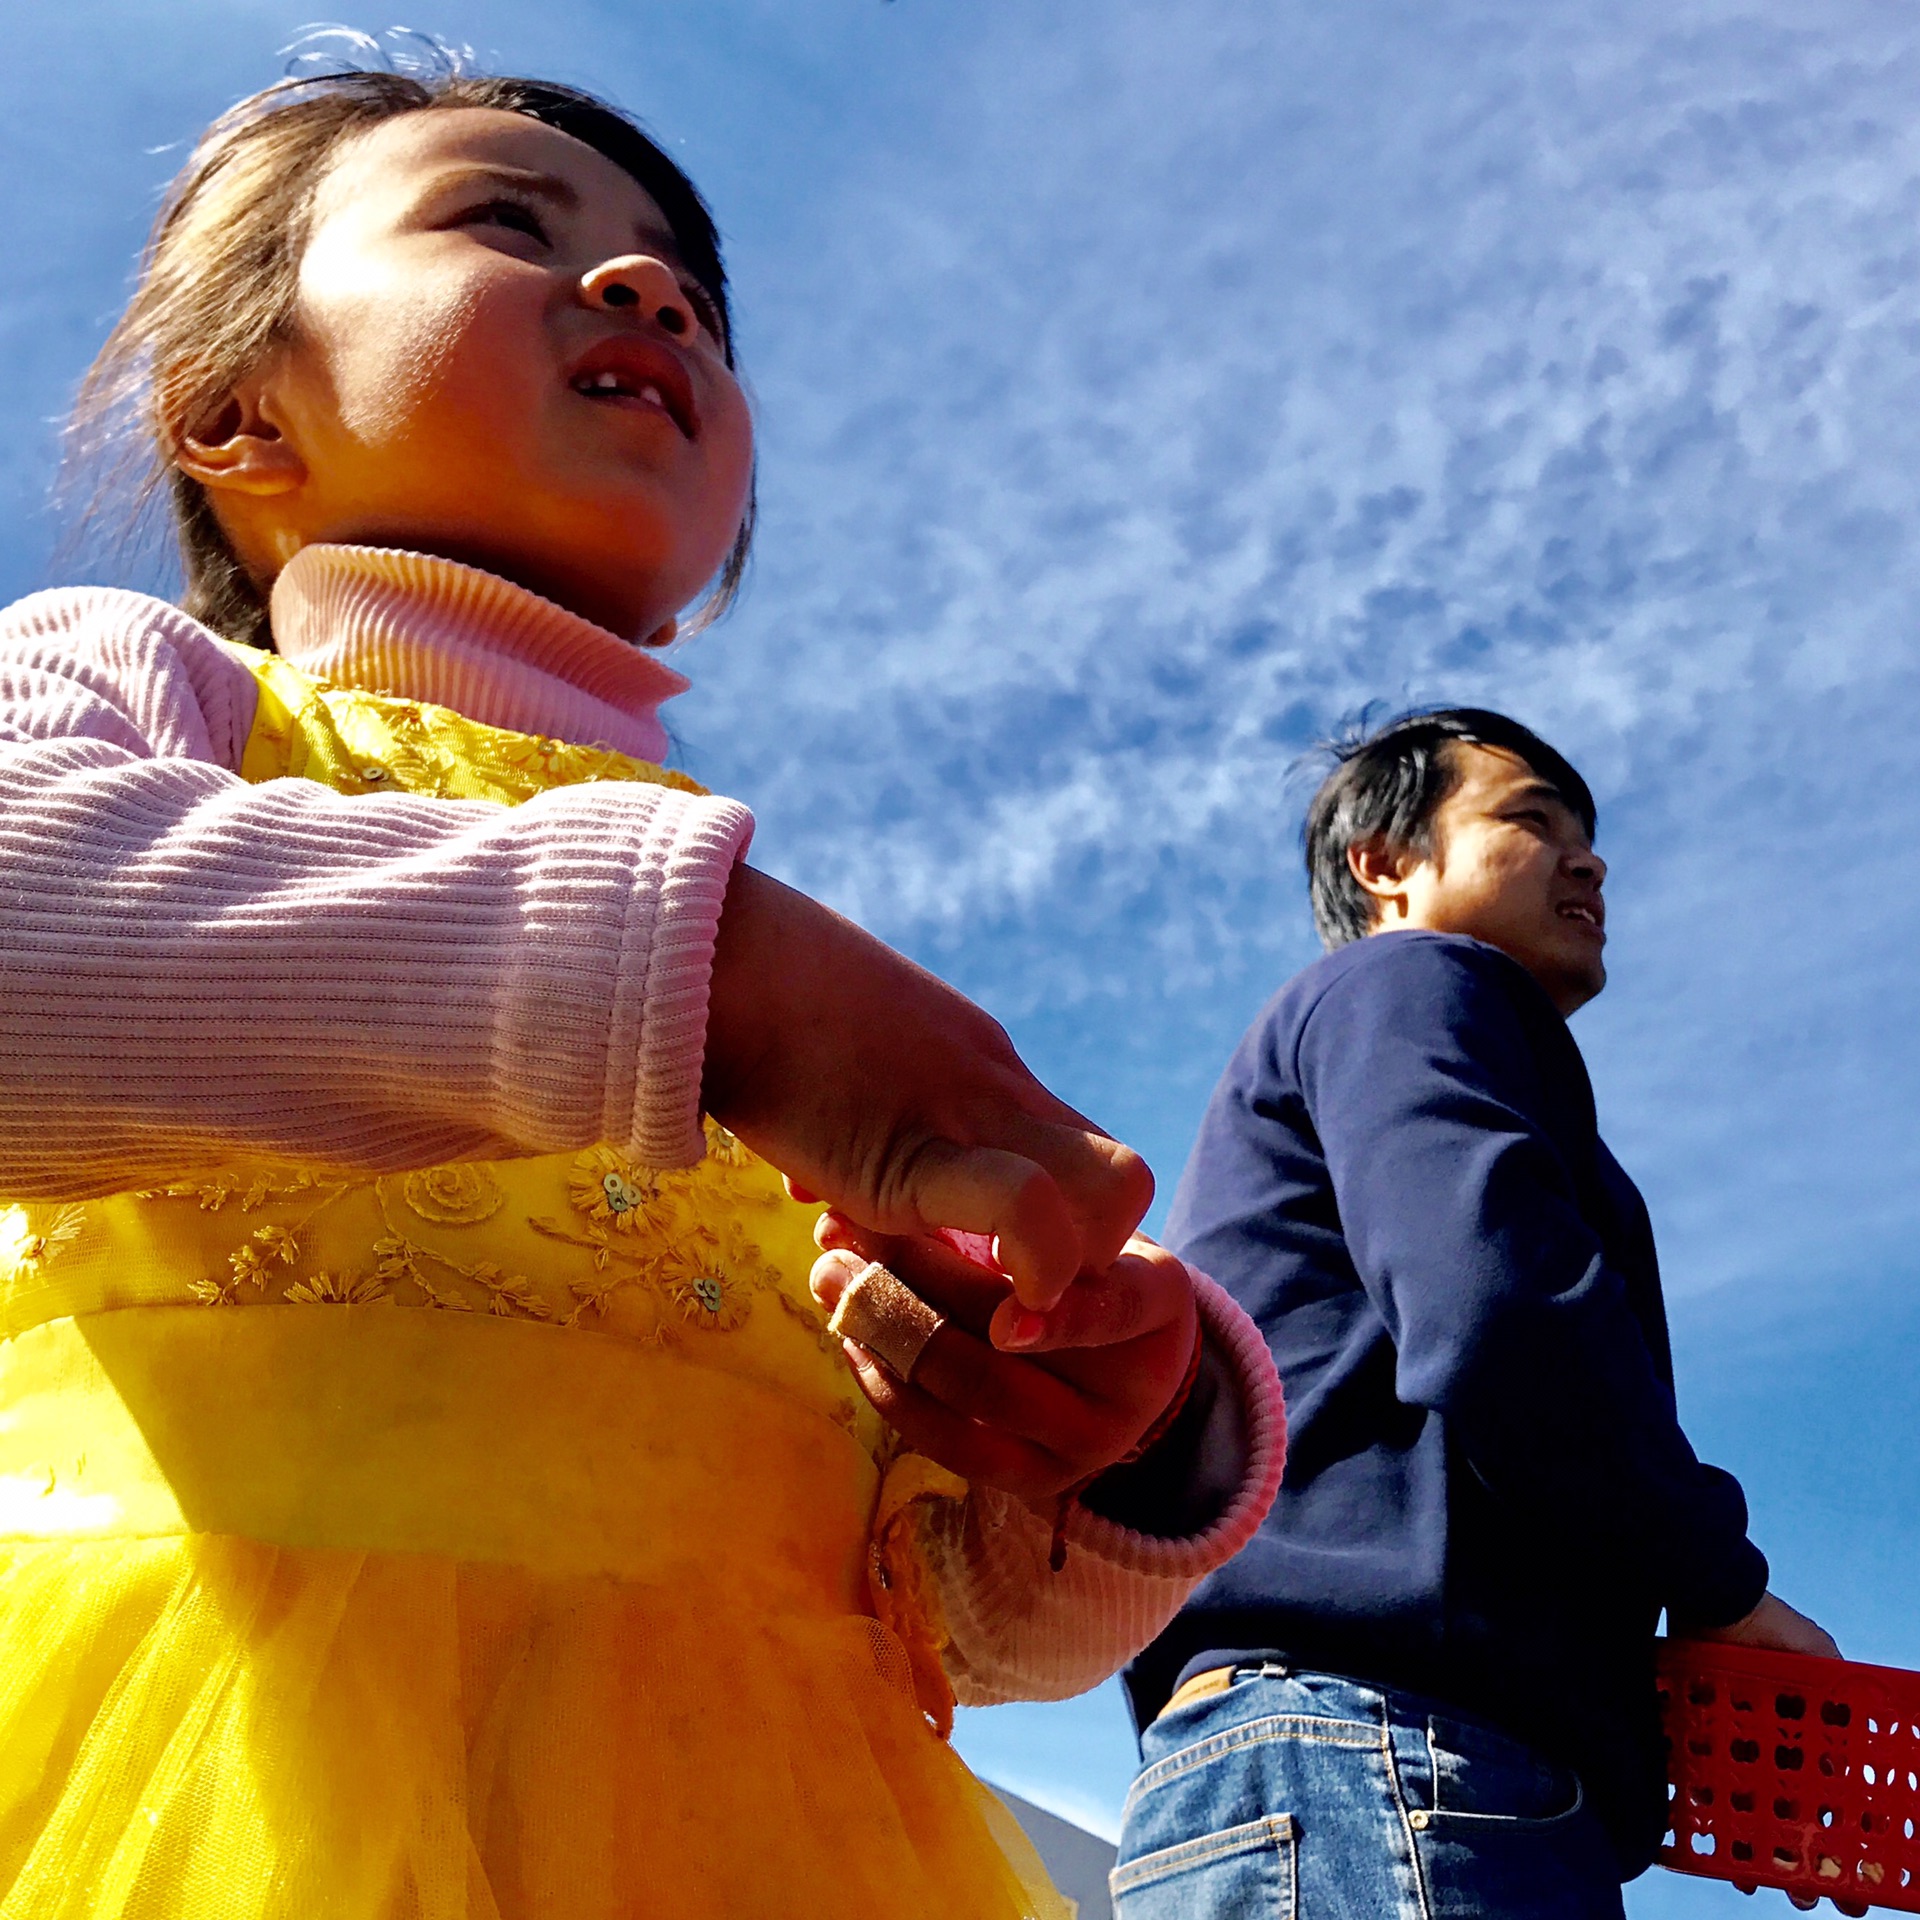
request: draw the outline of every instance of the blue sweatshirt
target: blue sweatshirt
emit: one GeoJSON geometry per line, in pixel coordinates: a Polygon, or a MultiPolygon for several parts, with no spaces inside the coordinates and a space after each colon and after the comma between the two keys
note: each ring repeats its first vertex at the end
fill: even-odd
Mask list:
{"type": "Polygon", "coordinates": [[[1466,938],[1413,932],[1372,936],[1334,952],[1296,977],[1271,1001],[1224,1071],[1171,1208],[1170,1244],[1230,1290],[1265,1331],[1289,1397],[1287,1479],[1260,1534],[1210,1579],[1126,1677],[1142,1725],[1190,1674],[1259,1655],[1433,1695],[1490,1721],[1579,1772],[1630,1877],[1650,1862],[1666,1820],[1651,1657],[1660,1609],[1696,1627],[1728,1624],[1758,1603],[1768,1579],[1736,1481],[1697,1459],[1678,1424],[1655,1247],[1644,1201],[1599,1138],[1590,1079],[1565,1022],[1529,974],[1499,950],[1466,938]]]}

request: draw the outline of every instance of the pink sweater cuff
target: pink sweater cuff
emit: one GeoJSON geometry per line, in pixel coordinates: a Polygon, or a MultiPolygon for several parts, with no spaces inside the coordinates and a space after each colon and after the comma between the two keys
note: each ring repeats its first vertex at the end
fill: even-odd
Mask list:
{"type": "Polygon", "coordinates": [[[1079,1546],[1117,1567],[1163,1578],[1196,1581],[1222,1565],[1249,1542],[1267,1514],[1278,1491],[1284,1467],[1286,1432],[1283,1394],[1268,1344],[1255,1323],[1220,1285],[1190,1267],[1205,1341],[1227,1364],[1245,1419],[1247,1458],[1241,1485],[1221,1514],[1203,1530],[1177,1539],[1143,1534],[1107,1519],[1076,1502],[1069,1515],[1066,1534],[1069,1546],[1079,1546]]]}
{"type": "Polygon", "coordinates": [[[745,853],[754,822],[744,806],[717,800],[679,822],[671,846],[663,851],[659,890],[631,918],[618,973],[625,988],[615,1012],[607,1085],[606,1138],[625,1141],[629,1157],[640,1165],[661,1168],[692,1165],[705,1153],[700,1103],[712,969],[718,927],[734,865],[745,853]],[[625,1113],[613,1107],[628,1087],[632,1094],[625,1113]]]}
{"type": "Polygon", "coordinates": [[[1240,1399],[1247,1445],[1240,1487],[1216,1521],[1185,1538],[1157,1538],[1114,1524],[1077,1505],[1069,1514],[1066,1566],[1050,1570],[1050,1518],[997,1489],[974,1486],[964,1501],[928,1501],[920,1546],[940,1594],[946,1670],[961,1704],[984,1705],[1015,1699],[1058,1699],[1083,1691],[1110,1675],[1155,1639],[1201,1579],[1245,1546],[1263,1520],[1279,1484],[1285,1441],[1284,1413],[1269,1351],[1255,1324],[1219,1287],[1194,1275],[1206,1338],[1228,1365],[1240,1399]]]}

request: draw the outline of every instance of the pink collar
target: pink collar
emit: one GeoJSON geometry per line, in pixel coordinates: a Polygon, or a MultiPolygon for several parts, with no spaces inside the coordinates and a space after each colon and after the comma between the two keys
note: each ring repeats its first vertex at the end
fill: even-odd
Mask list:
{"type": "Polygon", "coordinates": [[[278,575],[271,597],[271,624],[278,652],[299,668],[327,681],[446,707],[487,725],[613,749],[655,763],[664,757],[669,743],[657,709],[690,683],[641,647],[491,573],[432,556],[400,550],[348,545],[314,545],[302,549],[278,575]]]}

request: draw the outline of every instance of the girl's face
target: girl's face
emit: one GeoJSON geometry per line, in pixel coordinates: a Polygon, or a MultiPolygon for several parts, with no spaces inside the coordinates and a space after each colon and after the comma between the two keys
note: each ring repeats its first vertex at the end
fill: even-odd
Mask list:
{"type": "Polygon", "coordinates": [[[416,548],[498,571],[629,637],[655,634],[711,579],[731,548],[748,498],[753,454],[748,406],[724,356],[711,301],[685,269],[659,206],[626,172],[582,142],[525,117],[488,108],[417,111],[380,125],[345,148],[319,187],[290,339],[222,420],[263,437],[250,483],[225,486],[195,464],[244,560],[267,579],[303,544],[338,541],[416,548]]]}

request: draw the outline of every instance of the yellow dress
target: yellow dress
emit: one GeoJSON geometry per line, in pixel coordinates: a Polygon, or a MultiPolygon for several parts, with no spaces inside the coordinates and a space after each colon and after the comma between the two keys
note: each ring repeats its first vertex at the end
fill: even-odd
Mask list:
{"type": "MultiPolygon", "coordinates": [[[[803,1914],[826,1920],[996,1920],[1067,1913],[1023,1837],[935,1731],[952,1706],[937,1664],[938,1608],[912,1551],[914,1497],[957,1489],[927,1462],[891,1455],[806,1292],[813,1218],[741,1144],[710,1124],[706,1160],[682,1173],[633,1166],[612,1149],[391,1174],[249,1162],[106,1200],[0,1208],[0,1920],[614,1920],[803,1914]]],[[[442,710],[319,684],[275,658],[247,655],[262,694],[243,774],[514,802],[557,783],[680,778],[613,754],[492,730],[442,710]]]]}

